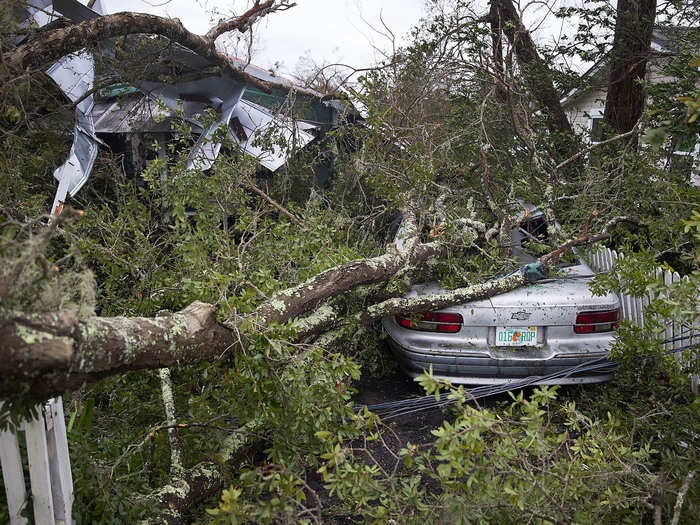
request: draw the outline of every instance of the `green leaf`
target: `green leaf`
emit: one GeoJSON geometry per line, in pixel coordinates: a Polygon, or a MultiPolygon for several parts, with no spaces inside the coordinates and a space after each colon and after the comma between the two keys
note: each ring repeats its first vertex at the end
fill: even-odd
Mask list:
{"type": "Polygon", "coordinates": [[[331,432],[322,430],[323,431],[318,431],[314,434],[317,438],[321,440],[324,440],[333,434],[331,432]]]}
{"type": "Polygon", "coordinates": [[[437,470],[438,473],[441,478],[448,478],[450,475],[452,471],[452,466],[448,463],[442,463],[438,465],[437,470]]]}

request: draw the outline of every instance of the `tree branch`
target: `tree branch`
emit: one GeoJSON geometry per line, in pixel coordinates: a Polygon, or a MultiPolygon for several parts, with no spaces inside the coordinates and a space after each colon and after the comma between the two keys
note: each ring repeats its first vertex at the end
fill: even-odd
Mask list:
{"type": "Polygon", "coordinates": [[[291,220],[305,231],[309,231],[308,226],[302,221],[285,208],[270,197],[253,183],[250,179],[247,183],[248,187],[263,198],[270,204],[284,214],[291,220]]]}
{"type": "Polygon", "coordinates": [[[674,513],[671,521],[671,525],[678,525],[684,500],[696,472],[695,470],[689,472],[686,476],[682,485],[677,495],[677,498],[674,507],[674,513]]]}
{"type": "Polygon", "coordinates": [[[588,153],[611,143],[631,137],[639,133],[643,125],[644,116],[642,116],[635,127],[629,131],[615,136],[600,142],[595,143],[563,161],[555,167],[554,171],[556,172],[567,165],[580,159],[588,153]]]}
{"type": "Polygon", "coordinates": [[[253,6],[240,16],[234,19],[228,20],[220,20],[216,26],[209,30],[204,37],[213,42],[224,33],[234,31],[245,32],[259,19],[271,13],[279,11],[284,11],[294,7],[297,3],[282,2],[279,4],[275,5],[276,0],[267,0],[261,4],[259,0],[256,0],[253,6]]]}
{"type": "MultiPolygon", "coordinates": [[[[41,39],[31,41],[3,54],[2,61],[10,71],[19,72],[36,69],[42,69],[65,56],[110,38],[136,34],[158,34],[184,46],[221,67],[224,73],[239,81],[253,85],[269,93],[271,84],[262,82],[237,68],[229,56],[217,50],[212,39],[189,32],[178,19],[173,19],[142,13],[122,12],[98,17],[65,27],[52,30],[43,35],[41,39]]],[[[241,27],[250,22],[243,20],[241,27]]],[[[239,19],[229,22],[234,25],[239,19]]]]}

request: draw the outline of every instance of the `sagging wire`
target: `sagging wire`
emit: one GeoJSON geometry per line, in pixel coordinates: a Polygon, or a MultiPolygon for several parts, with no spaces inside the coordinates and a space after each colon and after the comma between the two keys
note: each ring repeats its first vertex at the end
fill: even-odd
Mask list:
{"type": "MultiPolygon", "coordinates": [[[[462,400],[472,401],[528,387],[539,383],[567,378],[576,374],[591,372],[605,373],[614,371],[620,363],[616,361],[611,361],[603,357],[599,357],[545,376],[532,376],[522,379],[499,384],[480,386],[464,391],[464,397],[456,396],[449,392],[442,393],[437,396],[433,395],[390,402],[372,405],[362,405],[353,407],[356,412],[366,409],[377,414],[385,421],[409,414],[454,404],[462,400]]],[[[700,343],[696,343],[663,352],[662,357],[700,347],[700,343]]],[[[689,338],[687,336],[670,338],[661,342],[663,344],[689,338]]],[[[652,355],[638,357],[637,359],[653,358],[658,356],[652,355]]]]}

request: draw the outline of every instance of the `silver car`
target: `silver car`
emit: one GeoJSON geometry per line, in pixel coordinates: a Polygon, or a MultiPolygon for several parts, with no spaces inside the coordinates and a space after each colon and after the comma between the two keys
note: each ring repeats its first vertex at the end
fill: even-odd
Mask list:
{"type": "MultiPolygon", "coordinates": [[[[614,294],[594,296],[587,286],[594,272],[581,260],[578,264],[562,268],[563,275],[483,300],[458,305],[435,312],[383,318],[383,326],[389,337],[390,346],[404,369],[411,376],[418,376],[431,367],[435,377],[458,383],[479,385],[492,384],[534,376],[546,376],[583,363],[594,358],[605,358],[620,318],[620,302],[614,294]]],[[[536,384],[562,384],[599,382],[608,380],[612,375],[594,371],[573,376],[538,380],[536,384]]],[[[443,292],[435,282],[414,286],[406,297],[443,292]]],[[[513,233],[516,241],[532,234],[531,222],[513,233]]],[[[541,214],[532,212],[530,220],[543,222],[541,214]]]]}

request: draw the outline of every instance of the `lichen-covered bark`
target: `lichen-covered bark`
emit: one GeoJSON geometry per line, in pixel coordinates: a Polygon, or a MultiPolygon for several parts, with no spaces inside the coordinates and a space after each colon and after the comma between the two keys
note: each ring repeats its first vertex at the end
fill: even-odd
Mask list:
{"type": "Polygon", "coordinates": [[[151,523],[164,523],[170,525],[182,525],[186,522],[182,514],[197,503],[215,494],[222,488],[224,480],[220,468],[214,462],[202,462],[183,474],[172,479],[170,484],[151,494],[149,498],[164,508],[159,517],[149,521],[151,523]]]}
{"type": "Polygon", "coordinates": [[[170,471],[171,475],[182,476],[184,469],[182,459],[182,450],[176,426],[177,422],[175,414],[175,405],[170,372],[170,368],[163,368],[159,370],[159,374],[161,381],[161,391],[166,417],[166,422],[171,428],[168,429],[169,444],[171,452],[170,471]]]}
{"type": "Polygon", "coordinates": [[[373,258],[353,261],[325,271],[297,286],[277,293],[257,310],[255,314],[269,321],[284,323],[311,309],[322,301],[356,287],[389,279],[397,272],[406,266],[414,266],[420,264],[430,257],[441,254],[441,248],[436,245],[420,245],[414,252],[411,258],[407,259],[398,254],[389,253],[373,258]]]}
{"type": "Polygon", "coordinates": [[[441,293],[420,296],[395,298],[368,307],[366,313],[367,319],[378,319],[386,316],[438,310],[449,306],[488,298],[517,288],[525,284],[525,279],[520,271],[510,275],[475,285],[441,293]]]}
{"type": "Polygon", "coordinates": [[[155,318],[97,317],[78,319],[74,312],[64,311],[48,314],[19,314],[7,316],[0,323],[0,397],[30,396],[36,398],[46,398],[55,393],[76,388],[87,382],[128,370],[150,369],[215,360],[227,351],[235,341],[232,331],[216,322],[216,307],[205,303],[195,302],[180,312],[155,318]]]}
{"type": "Polygon", "coordinates": [[[188,470],[183,470],[176,472],[171,472],[171,479],[169,484],[145,497],[145,499],[156,503],[160,509],[149,523],[164,523],[170,525],[178,525],[186,523],[183,514],[188,508],[209,498],[225,487],[226,472],[237,468],[243,460],[262,448],[264,441],[258,436],[262,430],[262,423],[260,419],[254,419],[230,434],[223,442],[216,456],[216,462],[205,461],[188,470]]]}
{"type": "Polygon", "coordinates": [[[322,301],[336,296],[350,289],[369,284],[387,281],[398,272],[407,268],[419,267],[432,257],[437,257],[445,252],[444,246],[439,243],[420,244],[418,232],[414,214],[409,210],[404,210],[404,237],[401,249],[395,247],[386,253],[377,257],[357,260],[342,264],[320,273],[300,285],[278,292],[256,310],[255,315],[269,322],[284,323],[311,310],[322,301]]]}

